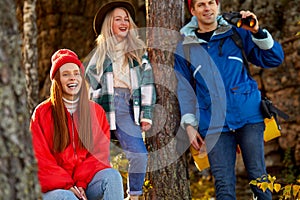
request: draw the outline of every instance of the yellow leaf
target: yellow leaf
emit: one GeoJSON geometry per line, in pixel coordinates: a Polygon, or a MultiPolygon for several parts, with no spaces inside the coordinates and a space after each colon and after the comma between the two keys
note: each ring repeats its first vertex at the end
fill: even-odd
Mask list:
{"type": "Polygon", "coordinates": [[[277,192],[279,192],[281,188],[281,184],[276,184],[278,183],[274,184],[274,190],[277,192]]]}
{"type": "Polygon", "coordinates": [[[268,188],[272,193],[273,191],[273,183],[268,183],[268,188]]]}
{"type": "Polygon", "coordinates": [[[285,199],[290,198],[291,198],[291,185],[287,185],[284,187],[283,194],[285,198],[285,199]]]}
{"type": "Polygon", "coordinates": [[[268,180],[272,179],[271,178],[271,175],[269,173],[268,175],[268,180]]]}
{"type": "Polygon", "coordinates": [[[271,183],[274,183],[276,179],[276,177],[275,176],[271,177],[271,176],[268,178],[271,183]]]}
{"type": "Polygon", "coordinates": [[[249,184],[256,185],[257,185],[257,181],[255,180],[251,180],[249,184]]]}
{"type": "Polygon", "coordinates": [[[266,191],[268,187],[268,183],[267,182],[263,182],[261,185],[261,189],[263,190],[264,193],[266,191]]]}
{"type": "Polygon", "coordinates": [[[297,193],[299,192],[300,186],[298,185],[293,185],[292,190],[293,192],[293,196],[296,197],[297,193]]]}

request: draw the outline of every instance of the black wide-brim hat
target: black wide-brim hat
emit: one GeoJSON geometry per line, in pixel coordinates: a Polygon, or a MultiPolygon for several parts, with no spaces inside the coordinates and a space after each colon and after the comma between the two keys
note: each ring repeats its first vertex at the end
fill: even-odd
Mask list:
{"type": "Polygon", "coordinates": [[[95,32],[97,36],[100,34],[103,22],[107,13],[111,11],[115,8],[118,7],[122,7],[128,10],[129,14],[130,14],[132,19],[135,20],[135,8],[131,2],[126,0],[122,0],[124,1],[115,1],[109,2],[100,7],[96,13],[93,23],[94,32],[95,32]]]}

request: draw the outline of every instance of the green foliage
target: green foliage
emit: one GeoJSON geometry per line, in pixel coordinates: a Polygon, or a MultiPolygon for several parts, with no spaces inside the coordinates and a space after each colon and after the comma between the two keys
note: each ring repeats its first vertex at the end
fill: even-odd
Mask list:
{"type": "Polygon", "coordinates": [[[298,170],[297,169],[295,166],[294,161],[293,163],[293,158],[292,154],[293,152],[291,148],[288,148],[285,152],[283,162],[285,168],[284,168],[282,172],[283,174],[284,179],[286,183],[293,183],[295,182],[297,178],[296,175],[298,170]]]}

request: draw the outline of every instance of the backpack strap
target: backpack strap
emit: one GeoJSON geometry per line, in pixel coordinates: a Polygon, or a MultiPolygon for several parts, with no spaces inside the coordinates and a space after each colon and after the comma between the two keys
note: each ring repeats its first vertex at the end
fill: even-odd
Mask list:
{"type": "Polygon", "coordinates": [[[223,37],[220,41],[218,48],[219,57],[220,56],[224,55],[223,54],[222,51],[222,47],[225,41],[223,37]]]}
{"type": "Polygon", "coordinates": [[[241,50],[244,63],[248,74],[251,76],[250,69],[249,70],[249,65],[246,54],[244,50],[243,42],[240,35],[239,34],[235,28],[231,29],[233,30],[233,35],[232,33],[231,37],[234,42],[241,50]]]}
{"type": "MultiPolygon", "coordinates": [[[[246,54],[243,47],[243,42],[239,34],[235,28],[232,28],[233,34],[232,33],[231,38],[239,49],[240,49],[242,54],[244,65],[245,63],[245,67],[247,71],[247,72],[250,76],[251,78],[250,68],[249,70],[249,65],[246,54]]],[[[224,39],[223,37],[220,41],[218,48],[219,54],[219,56],[222,56],[222,48],[225,40],[224,39]]]]}

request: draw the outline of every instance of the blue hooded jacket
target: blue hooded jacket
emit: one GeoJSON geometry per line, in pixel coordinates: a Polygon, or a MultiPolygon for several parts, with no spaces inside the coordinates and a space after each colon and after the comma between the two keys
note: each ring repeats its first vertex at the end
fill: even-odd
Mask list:
{"type": "Polygon", "coordinates": [[[261,39],[255,38],[250,31],[230,25],[220,16],[218,19],[218,26],[214,33],[208,42],[198,38],[194,32],[198,27],[197,18],[193,16],[189,23],[180,30],[183,38],[178,44],[176,49],[174,66],[178,81],[177,92],[181,113],[181,126],[188,124],[199,127],[198,130],[202,136],[213,133],[218,133],[224,131],[232,131],[242,127],[246,124],[251,123],[263,122],[263,118],[260,109],[261,95],[256,82],[247,72],[241,50],[230,37],[233,33],[232,29],[236,29],[242,40],[244,48],[248,61],[257,66],[265,68],[271,68],[279,66],[283,62],[284,54],[281,45],[275,41],[267,30],[263,30],[268,37],[261,39]],[[191,65],[188,66],[184,51],[184,45],[188,45],[191,65]],[[223,41],[223,45],[219,44],[223,41]]]}

